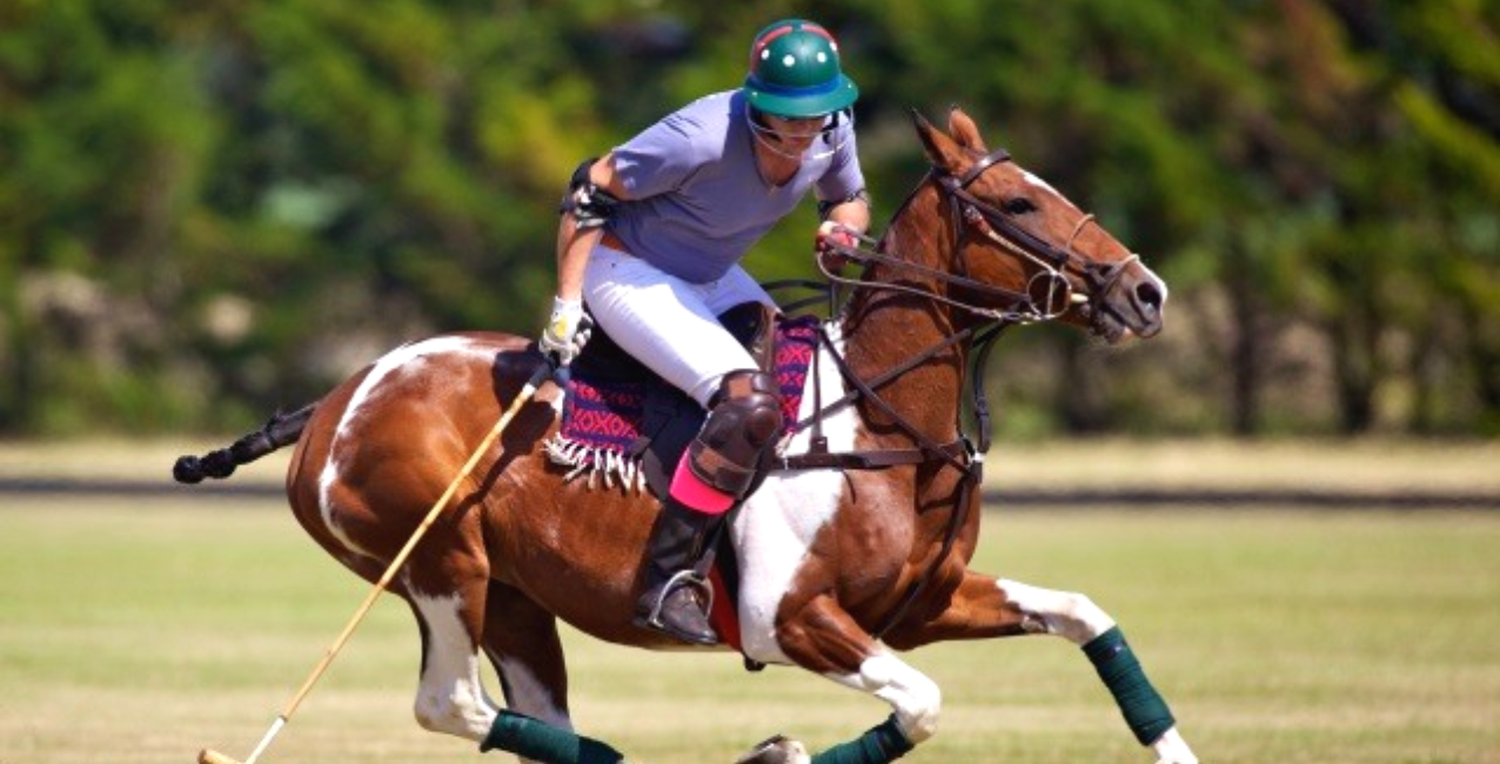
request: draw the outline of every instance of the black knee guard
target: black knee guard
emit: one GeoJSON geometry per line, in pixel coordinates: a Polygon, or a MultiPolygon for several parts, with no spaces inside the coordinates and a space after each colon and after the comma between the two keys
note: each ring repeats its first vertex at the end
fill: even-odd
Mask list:
{"type": "Polygon", "coordinates": [[[765,452],[780,434],[783,422],[780,410],[779,386],[774,376],[756,371],[736,371],[725,376],[705,424],[689,447],[689,466],[697,477],[714,488],[740,498],[753,481],[765,452]]]}

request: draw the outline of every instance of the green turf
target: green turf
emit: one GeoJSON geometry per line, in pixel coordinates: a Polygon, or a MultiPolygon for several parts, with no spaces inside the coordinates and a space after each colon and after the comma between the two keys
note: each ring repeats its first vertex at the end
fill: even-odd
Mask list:
{"type": "MultiPolygon", "coordinates": [[[[1118,619],[1204,762],[1427,764],[1500,761],[1500,514],[1256,511],[1205,511],[990,512],[978,567],[1034,584],[1084,591],[1118,619]]],[[[189,762],[204,745],[244,758],[369,590],[318,550],[276,502],[5,499],[0,509],[0,764],[189,762]]],[[[791,669],[746,675],[732,656],[651,654],[596,644],[569,633],[575,717],[581,731],[608,741],[639,763],[686,764],[725,762],[774,731],[801,737],[816,749],[853,736],[887,716],[885,704],[791,669]]],[[[1080,653],[1059,639],[1036,638],[930,647],[906,657],[943,686],[945,704],[939,735],[903,760],[933,764],[1147,762],[1080,653]]],[[[418,641],[404,605],[387,598],[379,604],[261,762],[468,762],[513,760],[499,753],[481,756],[470,743],[423,732],[411,718],[418,641]]]]}

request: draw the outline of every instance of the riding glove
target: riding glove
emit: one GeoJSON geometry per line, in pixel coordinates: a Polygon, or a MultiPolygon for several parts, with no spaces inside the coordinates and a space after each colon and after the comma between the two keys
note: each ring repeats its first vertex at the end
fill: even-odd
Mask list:
{"type": "Polygon", "coordinates": [[[580,353],[591,335],[592,319],[584,312],[581,300],[566,300],[560,297],[555,297],[551,315],[538,343],[541,350],[555,359],[558,366],[567,367],[580,353]]]}
{"type": "Polygon", "coordinates": [[[854,231],[831,221],[825,221],[819,226],[815,239],[815,253],[820,263],[826,266],[831,273],[838,274],[849,261],[849,257],[840,250],[845,248],[854,250],[858,245],[858,238],[854,231]]]}

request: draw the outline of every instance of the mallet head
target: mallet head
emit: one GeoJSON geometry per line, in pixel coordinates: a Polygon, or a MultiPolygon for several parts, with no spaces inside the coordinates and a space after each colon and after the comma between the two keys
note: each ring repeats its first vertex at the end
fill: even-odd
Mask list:
{"type": "Polygon", "coordinates": [[[236,760],[216,751],[209,749],[202,749],[198,756],[198,764],[242,764],[236,760]]]}

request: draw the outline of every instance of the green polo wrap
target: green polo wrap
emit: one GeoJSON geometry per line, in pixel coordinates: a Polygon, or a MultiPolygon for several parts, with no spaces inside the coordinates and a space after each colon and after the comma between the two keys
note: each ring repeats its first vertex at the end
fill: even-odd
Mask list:
{"type": "Polygon", "coordinates": [[[1097,670],[1099,676],[1113,696],[1129,727],[1142,745],[1150,745],[1174,726],[1175,721],[1166,703],[1146,677],[1139,662],[1118,627],[1114,627],[1082,646],[1083,650],[1097,670]]]}
{"type": "Polygon", "coordinates": [[[568,730],[547,724],[527,716],[502,710],[494,722],[490,731],[480,746],[480,751],[485,752],[497,748],[516,754],[523,758],[555,764],[617,764],[623,760],[623,755],[605,743],[578,735],[568,730]]]}
{"type": "Polygon", "coordinates": [[[855,740],[838,744],[820,752],[811,758],[811,764],[888,764],[911,750],[914,746],[899,729],[894,714],[884,722],[868,730],[855,740]]]}

